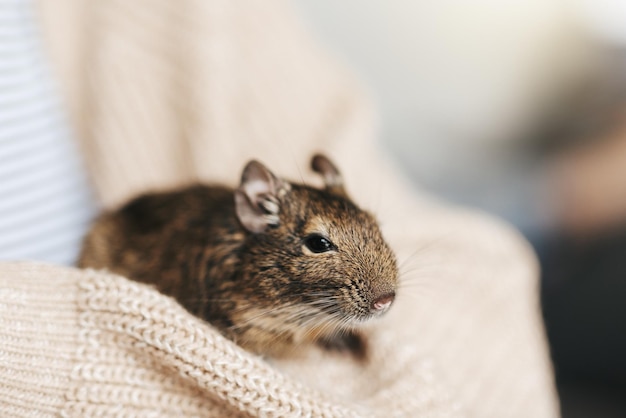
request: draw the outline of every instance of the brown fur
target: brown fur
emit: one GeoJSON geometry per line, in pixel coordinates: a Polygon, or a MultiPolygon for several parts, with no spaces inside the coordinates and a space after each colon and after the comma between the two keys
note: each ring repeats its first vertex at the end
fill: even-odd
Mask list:
{"type": "MultiPolygon", "coordinates": [[[[373,217],[359,208],[346,197],[336,180],[325,190],[285,182],[272,177],[277,191],[272,199],[278,206],[278,222],[269,222],[263,232],[250,232],[238,216],[234,190],[218,186],[195,185],[176,191],[143,195],[131,201],[118,210],[101,215],[86,238],[79,263],[81,267],[103,268],[141,282],[153,284],[163,293],[173,296],[190,312],[208,321],[225,335],[252,352],[273,356],[283,356],[302,344],[318,342],[326,347],[347,348],[357,355],[362,353],[361,339],[354,330],[357,325],[380,313],[371,308],[380,296],[396,293],[397,271],[395,256],[385,242],[373,217]],[[322,233],[337,247],[334,251],[314,253],[305,247],[303,239],[313,233],[322,233]]],[[[261,203],[256,209],[265,217],[268,212],[261,203]]]]}

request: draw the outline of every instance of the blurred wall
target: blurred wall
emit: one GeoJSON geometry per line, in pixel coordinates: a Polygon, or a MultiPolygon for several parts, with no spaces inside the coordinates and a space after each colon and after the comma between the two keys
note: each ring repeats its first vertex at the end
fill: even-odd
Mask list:
{"type": "Polygon", "coordinates": [[[616,1],[550,0],[458,0],[426,1],[405,0],[367,1],[295,0],[303,19],[329,49],[359,74],[379,107],[381,118],[381,140],[413,180],[452,200],[481,207],[506,217],[531,234],[551,223],[551,207],[541,196],[549,193],[542,181],[545,168],[537,160],[525,157],[520,147],[568,98],[568,93],[599,69],[598,42],[592,37],[590,27],[606,28],[602,15],[616,15],[612,7],[621,7],[616,1]]]}

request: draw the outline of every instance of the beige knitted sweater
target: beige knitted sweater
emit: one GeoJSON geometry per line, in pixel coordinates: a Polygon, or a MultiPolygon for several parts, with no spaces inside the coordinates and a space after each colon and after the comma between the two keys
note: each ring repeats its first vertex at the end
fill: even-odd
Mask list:
{"type": "Polygon", "coordinates": [[[313,43],[283,2],[215,0],[107,0],[39,2],[44,31],[95,189],[104,206],[113,206],[139,191],[168,187],[198,179],[235,184],[245,160],[257,157],[285,177],[315,183],[306,166],[312,151],[323,150],[338,162],[354,199],[377,215],[402,264],[402,283],[396,304],[387,316],[367,328],[373,350],[365,365],[312,348],[289,360],[267,361],[242,350],[169,299],[147,287],[106,273],[28,263],[0,263],[0,416],[126,417],[230,416],[529,417],[553,417],[558,415],[550,363],[538,309],[536,263],[526,244],[511,229],[483,216],[440,204],[408,188],[375,148],[372,112],[351,79],[313,43]]]}

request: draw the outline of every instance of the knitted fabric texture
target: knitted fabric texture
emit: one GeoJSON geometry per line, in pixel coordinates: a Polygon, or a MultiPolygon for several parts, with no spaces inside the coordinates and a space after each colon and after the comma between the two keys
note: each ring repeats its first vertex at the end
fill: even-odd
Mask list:
{"type": "Polygon", "coordinates": [[[536,263],[526,244],[509,228],[483,216],[443,205],[408,187],[376,148],[373,112],[350,76],[313,43],[283,2],[212,0],[170,0],[104,1],[57,0],[39,3],[45,36],[95,190],[104,206],[111,207],[142,191],[167,188],[197,180],[235,185],[245,161],[256,157],[283,177],[318,185],[321,181],[305,169],[313,152],[320,150],[332,157],[343,172],[349,195],[379,218],[386,239],[399,256],[402,277],[397,299],[389,313],[366,329],[372,353],[363,364],[312,348],[296,358],[269,362],[248,354],[162,295],[126,279],[104,273],[31,264],[0,264],[0,416],[370,416],[439,417],[448,416],[541,418],[558,416],[553,379],[538,307],[536,263]]]}
{"type": "MultiPolygon", "coordinates": [[[[0,391],[0,413],[4,416],[60,416],[82,417],[105,416],[177,416],[194,417],[251,416],[285,417],[296,416],[333,417],[385,416],[416,416],[426,411],[432,416],[451,417],[457,415],[444,396],[425,380],[432,378],[428,365],[406,362],[414,359],[402,352],[399,361],[411,368],[410,380],[389,385],[385,392],[358,402],[348,397],[337,397],[337,391],[372,372],[353,364],[342,372],[351,371],[350,375],[334,376],[333,389],[322,393],[282,373],[275,367],[243,350],[206,324],[186,312],[172,300],[143,285],[102,273],[48,266],[17,264],[2,265],[2,321],[3,331],[0,341],[3,387],[0,391]],[[399,409],[392,405],[404,397],[408,402],[399,409]]],[[[304,356],[293,362],[307,361],[304,356]]],[[[366,387],[367,381],[357,384],[366,387]]]]}

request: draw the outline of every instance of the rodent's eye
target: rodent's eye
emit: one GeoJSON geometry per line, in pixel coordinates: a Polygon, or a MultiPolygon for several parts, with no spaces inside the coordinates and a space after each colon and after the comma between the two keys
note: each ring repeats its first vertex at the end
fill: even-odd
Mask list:
{"type": "Polygon", "coordinates": [[[313,253],[321,253],[337,249],[336,248],[335,245],[328,239],[318,234],[313,234],[306,237],[304,241],[304,245],[313,253]]]}

